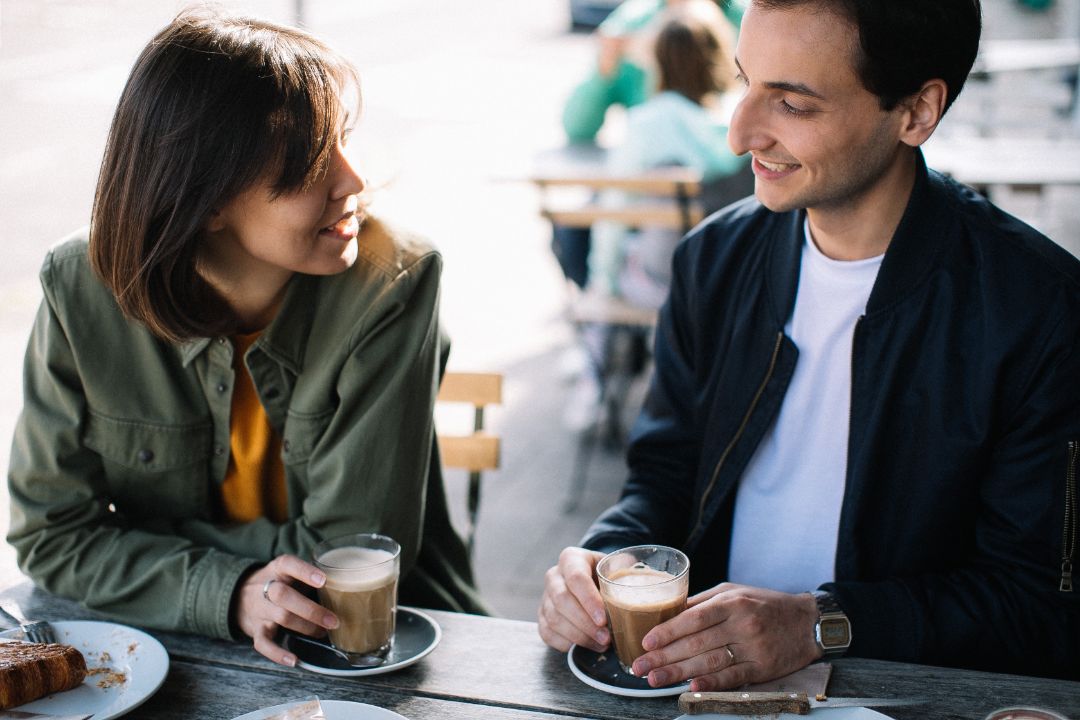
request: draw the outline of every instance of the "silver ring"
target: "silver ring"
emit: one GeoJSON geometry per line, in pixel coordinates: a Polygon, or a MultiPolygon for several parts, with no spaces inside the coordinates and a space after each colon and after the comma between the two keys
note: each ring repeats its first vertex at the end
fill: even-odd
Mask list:
{"type": "Polygon", "coordinates": [[[724,646],[724,647],[729,657],[729,666],[734,666],[732,665],[738,664],[734,653],[729,644],[724,646]]]}
{"type": "Polygon", "coordinates": [[[262,589],[262,594],[265,600],[273,604],[269,596],[269,590],[271,586],[274,582],[278,582],[276,578],[272,578],[267,580],[262,589]]]}

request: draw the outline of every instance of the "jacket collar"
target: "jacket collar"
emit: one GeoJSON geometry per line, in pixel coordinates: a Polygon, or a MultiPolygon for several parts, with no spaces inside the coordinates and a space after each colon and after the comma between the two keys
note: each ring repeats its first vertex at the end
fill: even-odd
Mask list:
{"type": "MultiPolygon", "coordinates": [[[[280,310],[274,320],[254,345],[297,376],[302,371],[304,354],[316,303],[314,293],[315,278],[297,273],[291,278],[280,310]]],[[[183,342],[180,346],[182,364],[186,367],[209,346],[213,338],[202,337],[183,342]]]]}
{"type": "MultiPolygon", "coordinates": [[[[928,170],[921,149],[916,149],[916,176],[910,197],[901,220],[887,249],[867,305],[867,316],[887,310],[914,290],[938,263],[937,256],[942,252],[943,239],[950,236],[956,219],[949,206],[944,188],[945,180],[938,174],[928,170]]],[[[767,281],[778,325],[783,327],[791,316],[797,291],[804,234],[805,209],[783,214],[776,225],[767,281]]]]}

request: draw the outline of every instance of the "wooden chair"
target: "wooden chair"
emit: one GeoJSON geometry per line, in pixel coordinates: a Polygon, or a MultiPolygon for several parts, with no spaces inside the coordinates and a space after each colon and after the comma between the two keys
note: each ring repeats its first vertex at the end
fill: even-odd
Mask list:
{"type": "MultiPolygon", "coordinates": [[[[568,164],[534,173],[531,179],[541,191],[540,214],[558,226],[587,228],[600,221],[610,221],[633,227],[661,228],[686,233],[704,218],[703,185],[699,172],[685,167],[656,168],[634,176],[610,174],[596,158],[584,158],[581,162],[568,164]],[[626,202],[614,204],[603,193],[610,190],[626,193],[626,202]]],[[[610,361],[601,372],[601,390],[596,423],[582,432],[578,442],[570,490],[564,509],[569,512],[575,509],[583,495],[593,454],[598,443],[611,447],[621,447],[623,442],[622,418],[627,394],[635,375],[634,363],[628,357],[634,334],[655,327],[657,311],[635,306],[621,299],[587,290],[582,291],[569,282],[568,316],[578,326],[594,323],[612,326],[614,330],[609,339],[610,361]]]]}
{"type": "Polygon", "coordinates": [[[437,434],[442,463],[445,468],[460,469],[469,473],[467,505],[468,513],[467,540],[470,557],[473,552],[477,516],[480,501],[482,472],[488,470],[497,470],[500,465],[500,437],[484,431],[484,408],[489,405],[502,404],[502,374],[492,373],[445,372],[437,398],[438,403],[468,404],[473,407],[473,432],[466,435],[437,434]]]}
{"type": "Polygon", "coordinates": [[[579,170],[562,173],[536,173],[531,179],[542,191],[541,214],[558,226],[586,228],[601,220],[616,222],[635,227],[661,227],[687,232],[705,216],[700,201],[702,186],[700,174],[688,168],[670,167],[651,170],[639,175],[623,176],[608,174],[599,169],[590,172],[579,170]],[[625,203],[617,205],[606,204],[600,201],[598,194],[605,190],[619,190],[635,196],[625,203]],[[560,202],[555,196],[558,189],[574,188],[589,191],[586,198],[560,202]]]}

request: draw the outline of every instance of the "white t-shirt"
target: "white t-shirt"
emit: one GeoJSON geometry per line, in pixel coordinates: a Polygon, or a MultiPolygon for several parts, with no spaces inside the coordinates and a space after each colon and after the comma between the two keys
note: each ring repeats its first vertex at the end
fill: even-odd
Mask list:
{"type": "Polygon", "coordinates": [[[883,256],[855,261],[836,261],[825,256],[813,242],[807,221],[796,302],[785,331],[799,349],[797,363],[778,416],[757,449],[741,479],[736,496],[729,570],[730,581],[789,592],[805,592],[834,579],[838,527],[845,486],[850,413],[852,343],[855,325],[864,312],[883,256]]]}

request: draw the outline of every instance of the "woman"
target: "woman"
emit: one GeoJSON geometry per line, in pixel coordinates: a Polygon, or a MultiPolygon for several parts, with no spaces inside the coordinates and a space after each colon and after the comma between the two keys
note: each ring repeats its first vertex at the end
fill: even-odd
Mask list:
{"type": "Polygon", "coordinates": [[[27,348],[24,406],[16,431],[9,476],[12,504],[11,541],[24,571],[46,590],[77,599],[102,613],[137,624],[227,638],[252,637],[257,652],[289,666],[297,659],[273,642],[279,628],[318,635],[337,622],[303,592],[325,581],[308,559],[319,540],[355,532],[380,532],[402,544],[402,602],[480,612],[464,547],[449,525],[431,415],[445,348],[438,326],[440,257],[422,241],[364,216],[363,182],[345,152],[359,100],[358,76],[347,60],[304,32],[254,20],[189,10],[160,31],[138,58],[120,100],[109,135],[93,207],[88,244],[82,233],[50,252],[40,273],[45,296],[27,348]]]}

